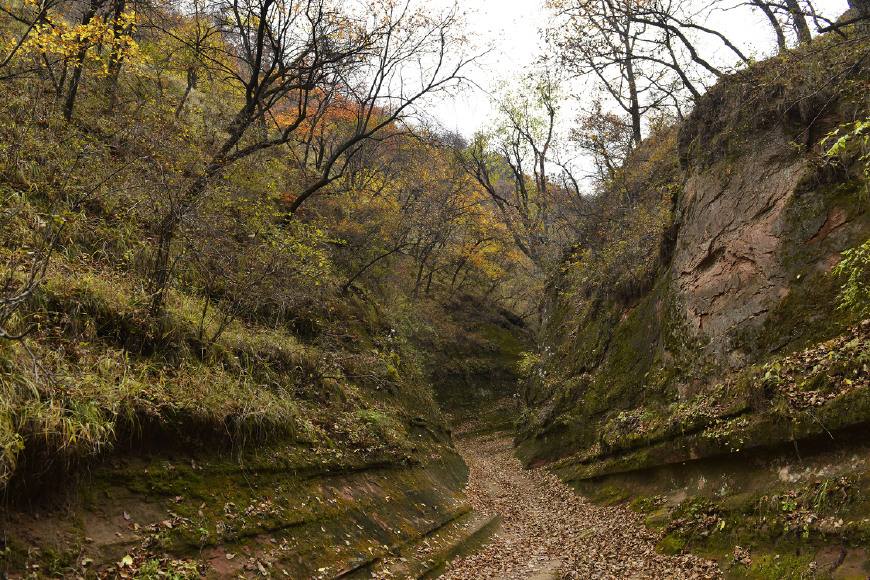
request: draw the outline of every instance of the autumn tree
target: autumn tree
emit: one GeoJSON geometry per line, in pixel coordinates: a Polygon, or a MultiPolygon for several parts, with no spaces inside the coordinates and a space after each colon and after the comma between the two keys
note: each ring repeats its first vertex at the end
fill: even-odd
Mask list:
{"type": "MultiPolygon", "coordinates": [[[[594,180],[600,183],[613,179],[619,169],[625,162],[633,146],[633,137],[632,128],[628,126],[620,115],[605,110],[601,102],[597,101],[579,117],[577,125],[572,128],[570,135],[570,141],[583,153],[591,159],[595,167],[594,180]]],[[[579,185],[572,183],[573,187],[579,192],[579,185]]]]}
{"type": "Polygon", "coordinates": [[[159,315],[171,268],[170,254],[175,231],[183,217],[206,192],[212,180],[228,166],[255,153],[285,145],[304,178],[302,192],[292,197],[289,208],[291,216],[305,200],[343,175],[352,159],[369,142],[381,139],[385,130],[404,121],[412,112],[413,105],[429,93],[443,89],[455,81],[469,60],[453,52],[457,47],[453,29],[458,23],[454,10],[443,17],[431,17],[423,10],[412,10],[410,4],[378,3],[367,14],[341,9],[322,0],[312,0],[287,4],[264,0],[237,0],[217,4],[210,13],[221,31],[223,52],[217,59],[210,49],[202,54],[243,96],[240,106],[226,127],[226,137],[173,203],[160,225],[152,275],[153,296],[151,312],[159,315]],[[321,155],[298,154],[309,146],[321,127],[350,109],[352,117],[345,133],[329,131],[342,137],[330,139],[321,155]],[[408,70],[408,65],[417,65],[417,71],[408,70]]]}
{"type": "Polygon", "coordinates": [[[207,0],[193,0],[183,12],[176,11],[172,2],[152,5],[145,15],[147,29],[155,30],[155,63],[171,73],[184,75],[184,89],[175,108],[175,117],[180,116],[191,95],[199,86],[204,75],[213,81],[230,62],[224,57],[228,54],[223,45],[226,38],[222,33],[220,23],[209,11],[210,6],[207,0]]]}
{"type": "Polygon", "coordinates": [[[297,162],[305,179],[305,185],[290,203],[289,210],[291,216],[313,195],[327,187],[345,174],[358,154],[373,141],[382,141],[413,130],[412,124],[420,118],[420,108],[429,97],[455,88],[463,78],[463,72],[476,58],[467,52],[457,5],[441,14],[428,11],[407,0],[403,2],[386,1],[374,3],[371,18],[383,24],[370,36],[372,40],[367,51],[351,66],[339,71],[336,82],[321,93],[308,124],[310,129],[299,134],[302,154],[297,156],[297,162]]]}
{"type": "Polygon", "coordinates": [[[501,300],[513,274],[528,265],[528,259],[517,250],[497,207],[486,192],[458,161],[462,158],[456,153],[466,147],[461,138],[434,130],[419,128],[412,134],[399,134],[376,147],[367,148],[355,157],[350,169],[333,186],[331,195],[325,197],[305,214],[305,220],[319,218],[332,225],[332,231],[339,240],[335,245],[336,264],[346,273],[341,288],[343,292],[366,287],[381,288],[381,292],[402,292],[415,301],[451,299],[464,293],[484,294],[494,301],[501,300]]]}
{"type": "MultiPolygon", "coordinates": [[[[11,58],[16,53],[33,64],[32,71],[48,78],[53,86],[64,117],[68,122],[72,117],[85,73],[89,67],[101,77],[109,79],[108,90],[110,105],[114,98],[114,86],[123,63],[138,58],[139,52],[133,33],[136,25],[134,12],[126,10],[124,0],[90,0],[81,4],[69,5],[59,2],[41,3],[7,57],[11,58]]],[[[21,24],[29,22],[20,16],[17,21],[21,24]]]]}
{"type": "Polygon", "coordinates": [[[151,274],[152,297],[150,311],[155,317],[162,312],[166,289],[170,279],[172,245],[179,225],[206,193],[212,181],[230,165],[255,153],[288,143],[307,116],[310,96],[317,87],[334,83],[339,71],[370,47],[371,31],[357,28],[356,22],[344,16],[322,0],[277,3],[272,0],[230,0],[214,3],[209,12],[222,36],[220,59],[211,52],[201,54],[226,80],[230,88],[240,94],[239,106],[224,128],[226,134],[210,154],[204,166],[193,171],[181,193],[169,200],[169,206],[157,227],[157,238],[151,274]],[[250,132],[256,123],[271,127],[266,132],[250,132]],[[274,116],[279,109],[284,113],[283,123],[275,123],[274,116]]]}
{"type": "Polygon", "coordinates": [[[7,80],[23,74],[34,72],[35,68],[26,65],[33,64],[33,59],[25,59],[17,58],[26,52],[32,42],[32,38],[40,33],[48,22],[50,14],[63,0],[42,0],[38,2],[3,3],[0,7],[0,16],[2,20],[5,50],[0,57],[0,80],[7,80]]]}
{"type": "Polygon", "coordinates": [[[557,199],[566,192],[569,198],[580,191],[556,187],[551,170],[557,165],[557,117],[560,101],[559,84],[549,71],[529,77],[517,92],[509,95],[500,104],[496,130],[477,134],[461,155],[464,166],[489,196],[508,228],[518,249],[530,260],[539,266],[546,264],[564,241],[564,223],[559,220],[566,199],[557,199]]]}

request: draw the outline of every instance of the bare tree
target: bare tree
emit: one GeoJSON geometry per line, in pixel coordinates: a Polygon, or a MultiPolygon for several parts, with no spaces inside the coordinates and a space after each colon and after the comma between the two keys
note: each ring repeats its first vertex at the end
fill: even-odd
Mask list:
{"type": "Polygon", "coordinates": [[[242,92],[243,98],[234,116],[227,124],[223,141],[212,153],[205,167],[193,174],[180,194],[169,201],[169,207],[158,224],[156,246],[150,278],[152,295],[150,311],[153,316],[161,315],[171,271],[172,246],[178,226],[191,209],[201,200],[214,178],[232,164],[257,152],[288,143],[308,115],[311,95],[318,87],[334,83],[341,68],[347,66],[371,46],[368,31],[360,31],[356,24],[332,9],[324,0],[294,0],[288,3],[272,0],[230,0],[217,2],[210,12],[221,32],[225,52],[218,57],[209,52],[202,55],[221,72],[230,84],[242,92]],[[253,125],[271,123],[271,130],[255,133],[248,131],[253,125]],[[278,109],[284,113],[279,121],[275,116],[278,109]],[[341,33],[343,29],[356,30],[354,34],[341,33]]]}
{"type": "Polygon", "coordinates": [[[762,11],[770,23],[777,37],[777,44],[780,51],[787,49],[790,35],[786,31],[790,28],[793,33],[794,44],[800,45],[812,42],[813,32],[808,23],[813,22],[816,33],[835,32],[845,38],[843,28],[857,24],[859,28],[867,26],[870,19],[870,0],[848,0],[849,10],[838,19],[836,14],[825,14],[818,9],[811,0],[750,0],[750,5],[762,11]]]}
{"type": "Polygon", "coordinates": [[[721,45],[741,64],[749,64],[748,56],[724,34],[699,22],[696,14],[681,0],[551,0],[550,4],[557,10],[562,26],[552,37],[561,61],[573,76],[593,78],[606,97],[627,116],[634,144],[638,145],[643,137],[644,118],[652,112],[671,110],[679,117],[687,107],[705,91],[708,80],[721,77],[728,71],[703,54],[697,37],[707,38],[721,45]]]}
{"type": "Polygon", "coordinates": [[[637,56],[641,36],[646,32],[646,25],[635,23],[634,14],[636,4],[635,0],[559,0],[552,3],[567,24],[563,32],[555,38],[562,63],[576,76],[593,75],[604,90],[629,117],[635,143],[639,143],[642,138],[642,117],[646,110],[643,100],[645,94],[654,89],[650,83],[644,84],[644,74],[637,56]]]}
{"type": "Polygon", "coordinates": [[[385,24],[371,35],[371,48],[353,66],[342,70],[337,83],[321,94],[309,124],[310,128],[302,137],[297,162],[308,177],[308,183],[290,204],[289,212],[291,216],[313,195],[342,177],[351,165],[352,161],[368,143],[396,137],[411,130],[409,123],[420,116],[419,106],[425,97],[454,88],[463,78],[462,73],[477,57],[467,54],[457,6],[441,14],[431,14],[421,9],[415,10],[409,0],[398,4],[391,2],[376,6],[373,18],[385,24]],[[343,127],[329,126],[329,120],[337,117],[345,120],[343,127]]]}
{"type": "Polygon", "coordinates": [[[804,11],[797,0],[785,0],[785,4],[788,12],[798,40],[798,44],[802,44],[809,43],[812,39],[811,33],[806,19],[804,11]]]}
{"type": "Polygon", "coordinates": [[[780,52],[787,49],[786,38],[782,27],[775,13],[769,4],[763,0],[751,0],[751,4],[759,9],[765,16],[768,20],[776,36],[777,45],[780,52]]]}
{"type": "Polygon", "coordinates": [[[200,200],[215,177],[229,165],[252,154],[281,145],[290,144],[288,150],[310,181],[289,206],[290,217],[312,195],[341,177],[365,144],[385,138],[412,115],[414,105],[429,93],[445,89],[457,80],[470,59],[452,53],[462,41],[454,34],[458,21],[455,9],[438,18],[421,11],[412,11],[409,3],[399,6],[391,2],[376,5],[371,14],[350,14],[333,7],[327,0],[297,0],[288,4],[267,0],[223,0],[210,11],[220,29],[225,53],[213,56],[213,50],[203,51],[203,57],[244,93],[244,101],[226,128],[226,137],[204,169],[194,176],[160,222],[152,272],[152,315],[161,313],[166,288],[170,277],[172,244],[176,230],[184,215],[200,200]],[[350,132],[313,157],[308,154],[317,131],[338,109],[350,103],[354,118],[350,132]]]}
{"type": "Polygon", "coordinates": [[[489,195],[500,212],[517,248],[532,261],[536,263],[540,260],[537,249],[533,247],[530,231],[534,228],[529,209],[527,176],[523,175],[520,182],[514,182],[515,173],[510,173],[509,165],[498,150],[494,150],[489,136],[478,134],[468,148],[460,154],[465,168],[478,182],[489,195]]]}

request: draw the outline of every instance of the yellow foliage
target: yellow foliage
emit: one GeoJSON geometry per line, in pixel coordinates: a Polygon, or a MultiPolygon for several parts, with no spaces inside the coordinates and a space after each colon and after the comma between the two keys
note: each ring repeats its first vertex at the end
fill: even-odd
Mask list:
{"type": "Polygon", "coordinates": [[[26,40],[22,46],[24,52],[56,57],[73,62],[90,58],[98,62],[103,73],[108,74],[110,61],[130,63],[141,60],[142,56],[138,44],[131,35],[136,23],[136,14],[131,11],[122,13],[118,18],[108,19],[97,15],[86,24],[69,24],[61,19],[55,20],[50,19],[47,23],[35,27],[34,31],[26,40]],[[90,50],[99,47],[111,50],[95,51],[90,50]]]}

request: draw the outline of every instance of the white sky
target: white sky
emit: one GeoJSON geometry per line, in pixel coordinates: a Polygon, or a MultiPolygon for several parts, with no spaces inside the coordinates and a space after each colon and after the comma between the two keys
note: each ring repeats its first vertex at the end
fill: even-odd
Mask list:
{"type": "MultiPolygon", "coordinates": [[[[457,0],[465,17],[470,40],[481,49],[488,47],[492,50],[483,57],[475,68],[469,70],[467,74],[481,89],[468,84],[454,98],[443,98],[429,111],[445,128],[469,137],[494,117],[490,96],[486,93],[498,94],[523,73],[534,61],[542,49],[541,32],[548,24],[549,16],[542,0],[457,0]]],[[[702,23],[723,33],[748,54],[760,58],[769,54],[775,45],[774,36],[763,16],[756,11],[743,7],[736,10],[717,12],[702,23]]],[[[836,17],[847,9],[847,0],[813,0],[817,11],[829,17],[836,17]]],[[[453,0],[430,0],[429,4],[434,8],[453,6],[453,0]]],[[[572,119],[562,117],[562,123],[570,123],[572,119]]],[[[719,56],[726,58],[726,54],[719,51],[719,56]]],[[[734,5],[740,4],[740,0],[734,0],[734,5]]]]}
{"type": "MultiPolygon", "coordinates": [[[[467,83],[455,98],[444,99],[430,112],[447,129],[469,137],[492,117],[491,97],[486,93],[498,94],[511,80],[521,76],[526,68],[533,63],[540,52],[540,32],[546,25],[546,13],[543,0],[457,0],[466,20],[469,39],[481,52],[490,49],[467,74],[480,88],[467,83]]],[[[452,6],[452,0],[435,0],[432,6],[452,6]]]]}

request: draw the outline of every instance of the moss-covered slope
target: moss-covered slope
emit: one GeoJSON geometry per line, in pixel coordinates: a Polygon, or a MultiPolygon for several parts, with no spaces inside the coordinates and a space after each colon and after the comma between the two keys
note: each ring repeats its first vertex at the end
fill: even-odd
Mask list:
{"type": "MultiPolygon", "coordinates": [[[[859,313],[837,307],[841,280],[831,273],[843,251],[863,243],[870,235],[863,165],[825,160],[820,141],[830,130],[868,114],[867,38],[845,42],[822,39],[812,47],[790,52],[729,77],[713,87],[675,133],[657,131],[629,159],[622,171],[639,209],[599,236],[598,243],[579,246],[550,284],[538,366],[526,381],[527,410],[518,435],[519,454],[527,464],[550,462],[560,475],[593,495],[623,499],[632,495],[656,495],[652,489],[604,493],[618,478],[667,468],[678,474],[686,462],[716,461],[722,456],[738,456],[747,463],[775,449],[774,457],[793,454],[802,444],[826,439],[849,444],[870,425],[870,343],[859,313]]],[[[671,493],[682,487],[672,482],[661,487],[671,493]]],[[[693,494],[684,489],[674,506],[693,494]]],[[[845,470],[862,482],[861,472],[845,470]]]]}

